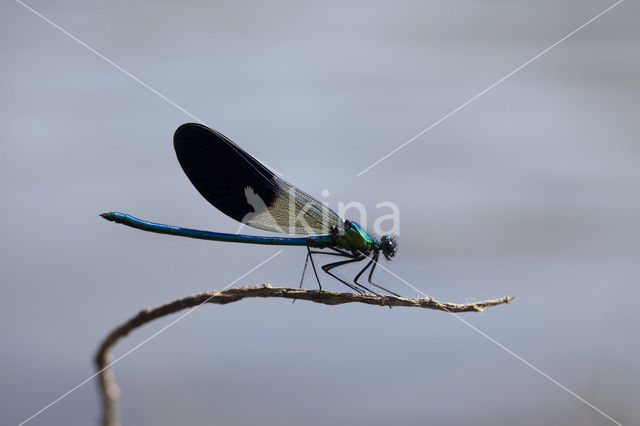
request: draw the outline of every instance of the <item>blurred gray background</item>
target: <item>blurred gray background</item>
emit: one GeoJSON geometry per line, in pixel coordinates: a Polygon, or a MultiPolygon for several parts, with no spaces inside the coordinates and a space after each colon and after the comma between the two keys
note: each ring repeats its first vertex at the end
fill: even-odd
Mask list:
{"type": "MultiPolygon", "coordinates": [[[[461,317],[625,425],[640,424],[639,314],[640,192],[638,4],[628,0],[361,177],[355,174],[614,3],[609,1],[236,2],[154,1],[77,2],[32,0],[29,5],[284,174],[285,178],[315,196],[329,188],[329,203],[360,201],[368,207],[371,228],[379,201],[393,201],[401,208],[400,253],[387,267],[422,290],[442,300],[462,302],[513,294],[514,303],[461,317]]],[[[1,78],[0,211],[0,424],[17,424],[93,373],[91,360],[100,340],[110,329],[142,308],[200,291],[224,287],[275,252],[276,248],[213,243],[150,234],[104,222],[98,213],[117,210],[165,223],[234,233],[238,225],[202,199],[179,168],[171,143],[175,127],[192,119],[13,1],[0,5],[1,78]]],[[[451,315],[443,312],[361,306],[329,306],[279,300],[249,300],[226,306],[204,306],[122,360],[113,368],[122,392],[122,422],[129,425],[331,425],[500,424],[608,425],[613,423],[451,315]]],[[[96,381],[91,381],[31,421],[30,425],[95,425],[100,415],[96,381]]],[[[305,251],[285,248],[283,253],[236,284],[298,285],[305,251]]],[[[134,332],[115,348],[120,356],[178,316],[172,316],[134,332]]],[[[377,280],[410,297],[416,293],[381,269],[377,280]]],[[[325,277],[326,287],[346,290],[325,277]]]]}

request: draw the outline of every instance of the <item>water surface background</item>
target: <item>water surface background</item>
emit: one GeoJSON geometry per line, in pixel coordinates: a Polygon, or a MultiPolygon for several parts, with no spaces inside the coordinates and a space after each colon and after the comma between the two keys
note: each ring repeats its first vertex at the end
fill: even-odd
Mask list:
{"type": "MultiPolygon", "coordinates": [[[[382,211],[375,203],[392,200],[401,210],[399,256],[385,266],[421,290],[445,301],[462,302],[513,294],[514,303],[461,317],[623,424],[640,424],[639,314],[640,192],[638,4],[626,1],[368,172],[357,173],[611,5],[608,1],[248,2],[144,1],[84,2],[33,0],[29,5],[283,174],[285,178],[317,197],[328,188],[330,205],[357,200],[369,208],[369,228],[382,211]]],[[[194,120],[13,1],[0,5],[1,48],[0,147],[0,424],[17,424],[93,373],[91,360],[100,340],[113,327],[142,308],[200,291],[222,288],[276,252],[276,248],[213,243],[148,234],[102,221],[97,214],[114,209],[164,223],[230,232],[238,226],[202,199],[181,171],[170,141],[177,125],[194,120]]],[[[113,369],[123,392],[121,409],[124,425],[252,425],[527,424],[604,425],[613,423],[448,313],[351,305],[335,307],[279,300],[248,300],[226,306],[204,306],[120,361],[113,369]]],[[[99,417],[97,387],[93,380],[32,420],[31,424],[95,425],[99,417]]],[[[285,248],[279,256],[237,283],[297,287],[305,252],[298,248],[285,248]]],[[[173,315],[134,332],[115,348],[119,356],[170,322],[173,315]]],[[[378,280],[409,297],[416,293],[382,270],[378,280]]],[[[326,287],[345,290],[325,277],[326,287]]]]}

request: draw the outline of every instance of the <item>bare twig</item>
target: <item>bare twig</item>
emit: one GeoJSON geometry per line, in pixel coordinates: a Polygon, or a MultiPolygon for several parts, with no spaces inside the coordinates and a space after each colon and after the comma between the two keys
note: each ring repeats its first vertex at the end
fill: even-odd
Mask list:
{"type": "Polygon", "coordinates": [[[312,302],[330,305],[337,305],[354,302],[381,306],[393,306],[416,307],[445,311],[454,313],[465,312],[479,312],[488,307],[510,302],[513,297],[506,296],[501,298],[466,304],[460,304],[440,302],[432,298],[418,298],[414,299],[398,297],[389,295],[383,296],[368,294],[336,293],[314,290],[274,287],[268,284],[233,288],[220,291],[214,290],[192,295],[152,308],[145,309],[116,328],[104,339],[94,359],[96,367],[99,373],[99,386],[103,403],[102,422],[104,426],[114,426],[119,425],[117,406],[119,391],[113,374],[108,367],[112,359],[110,351],[117,341],[133,330],[153,320],[179,311],[184,309],[198,306],[205,303],[226,304],[248,298],[258,297],[267,298],[283,298],[297,300],[307,300],[312,302]]]}

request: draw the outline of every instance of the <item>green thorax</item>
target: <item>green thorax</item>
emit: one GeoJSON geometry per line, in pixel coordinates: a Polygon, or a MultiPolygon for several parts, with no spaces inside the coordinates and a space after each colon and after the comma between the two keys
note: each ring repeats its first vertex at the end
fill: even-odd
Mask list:
{"type": "Polygon", "coordinates": [[[380,244],[376,239],[372,237],[357,224],[357,223],[349,221],[345,221],[345,228],[343,233],[339,233],[335,238],[336,243],[340,246],[350,251],[355,250],[368,254],[375,248],[379,248],[380,244]]]}

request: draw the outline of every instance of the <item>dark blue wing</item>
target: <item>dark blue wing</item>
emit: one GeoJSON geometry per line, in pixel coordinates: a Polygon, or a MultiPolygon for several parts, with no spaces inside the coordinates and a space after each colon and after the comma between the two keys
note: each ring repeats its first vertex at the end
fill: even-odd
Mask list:
{"type": "Polygon", "coordinates": [[[279,178],[261,163],[219,132],[200,124],[188,123],[177,128],[174,137],[174,147],[179,161],[186,175],[204,198],[221,211],[233,219],[259,229],[283,233],[312,235],[330,233],[333,228],[343,228],[343,222],[332,210],[294,186],[279,178]]]}

